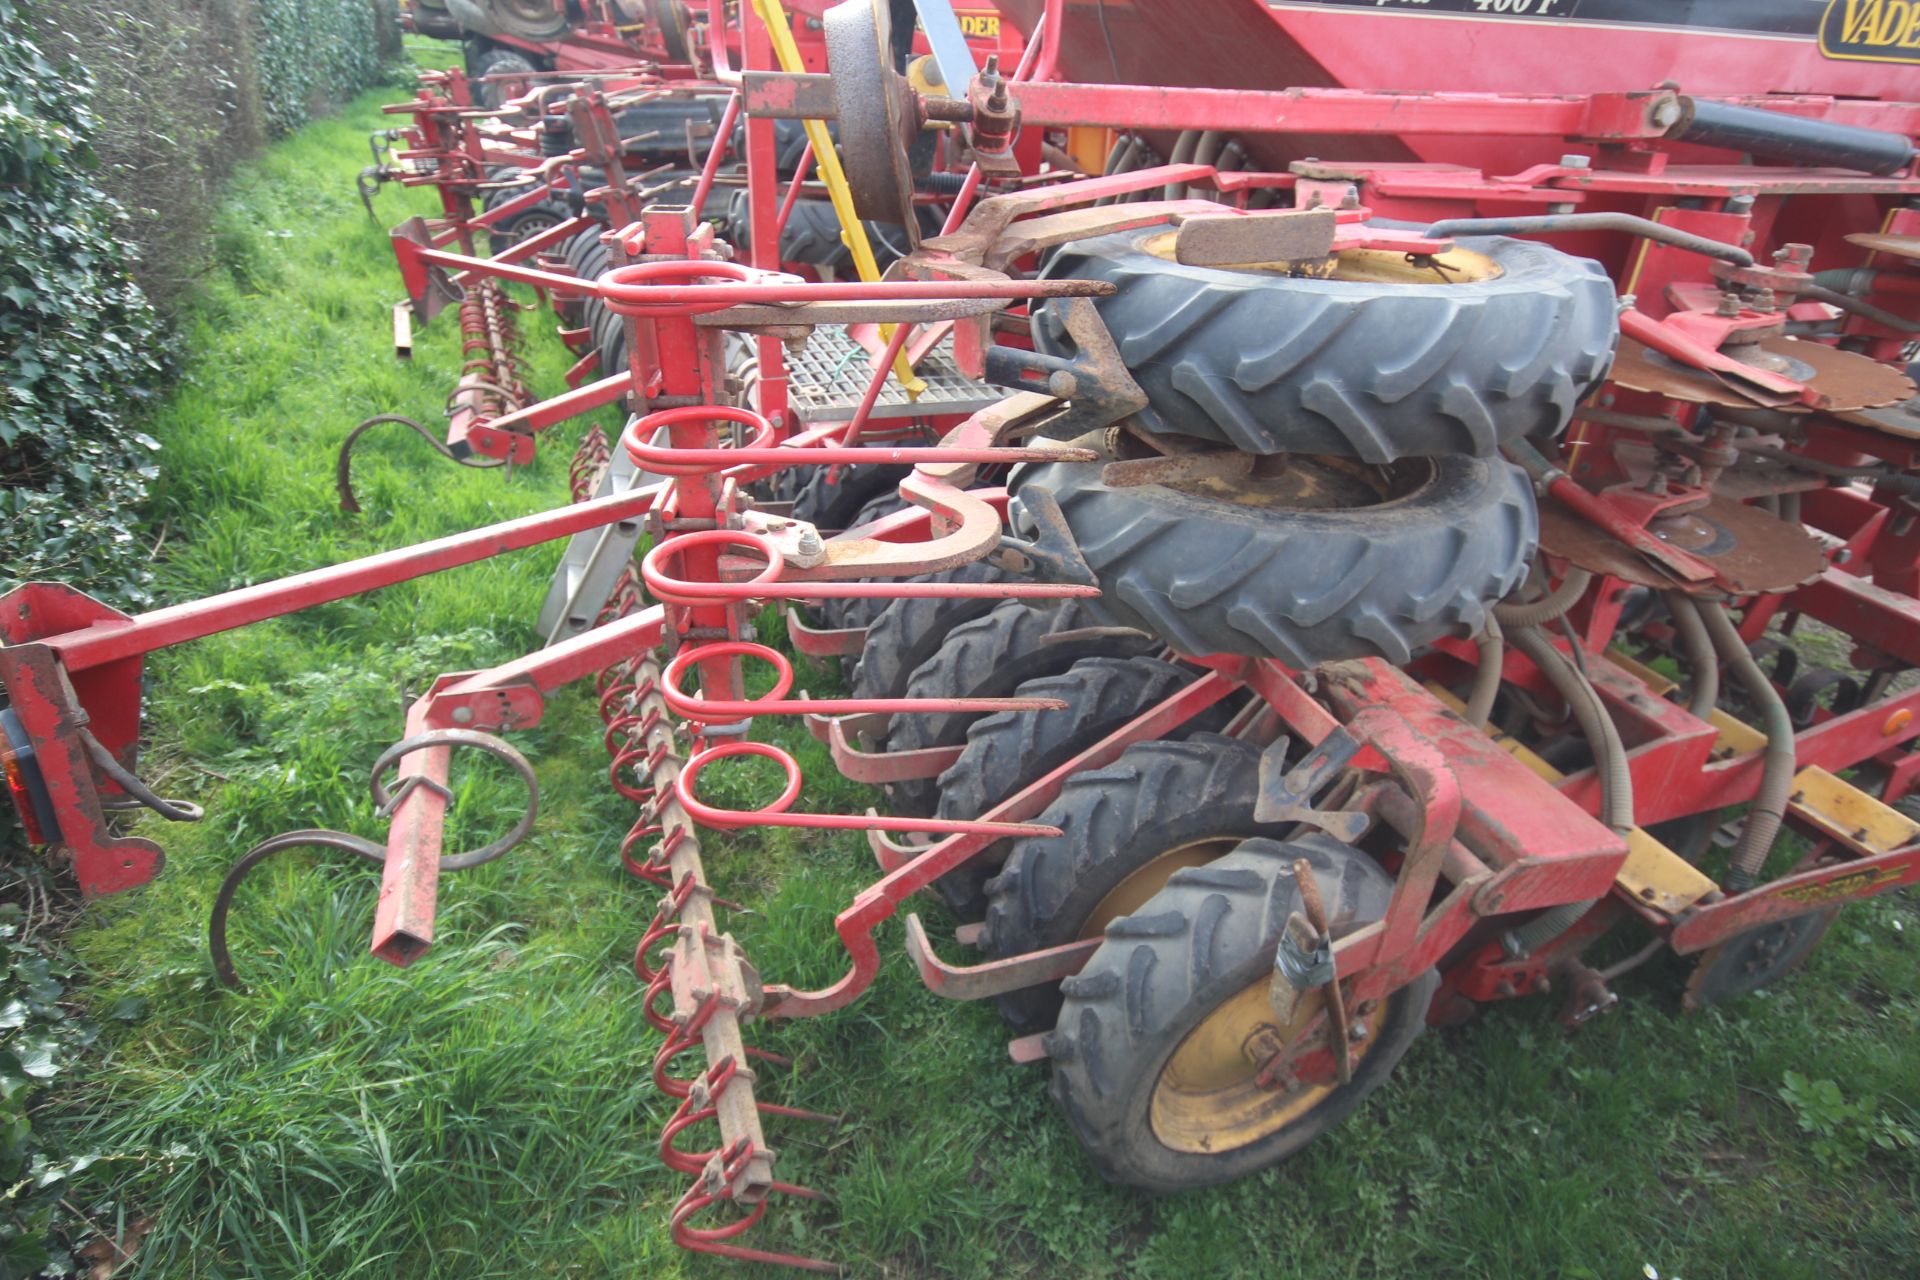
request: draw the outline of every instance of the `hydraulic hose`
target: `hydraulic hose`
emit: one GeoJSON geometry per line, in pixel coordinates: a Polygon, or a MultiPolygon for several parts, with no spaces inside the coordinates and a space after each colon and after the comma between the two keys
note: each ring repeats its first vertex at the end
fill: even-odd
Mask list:
{"type": "MultiPolygon", "coordinates": [[[[1534,664],[1567,703],[1592,749],[1601,786],[1600,820],[1622,838],[1634,826],[1632,781],[1624,746],[1614,722],[1590,683],[1556,648],[1545,634],[1534,627],[1519,627],[1507,632],[1507,639],[1534,664]]],[[[1591,910],[1598,898],[1559,905],[1508,931],[1502,939],[1503,948],[1513,957],[1525,956],[1556,939],[1591,910]]]]}
{"type": "Polygon", "coordinates": [[[1920,333],[1920,323],[1898,315],[1863,299],[1816,284],[1796,286],[1795,292],[1798,297],[1825,303],[1895,331],[1912,334],[1920,333]]]}
{"type": "Polygon", "coordinates": [[[1714,646],[1692,598],[1678,591],[1670,591],[1662,594],[1673,620],[1683,657],[1693,678],[1693,688],[1687,707],[1689,713],[1704,721],[1717,705],[1720,677],[1718,660],[1714,646]]]}
{"type": "Polygon", "coordinates": [[[1521,603],[1495,603],[1492,612],[1503,626],[1514,628],[1532,627],[1560,618],[1577,602],[1591,582],[1592,573],[1577,566],[1570,566],[1560,585],[1537,601],[1521,603]]]}
{"type": "MultiPolygon", "coordinates": [[[[1184,130],[1179,133],[1168,159],[1169,165],[1181,165],[1191,162],[1195,150],[1200,140],[1200,132],[1196,130],[1184,130]]],[[[1162,188],[1162,198],[1166,200],[1175,200],[1184,197],[1186,188],[1184,183],[1169,183],[1162,188]]]]}
{"type": "Polygon", "coordinates": [[[1740,247],[1625,213],[1569,213],[1490,218],[1449,219],[1431,224],[1424,232],[1429,238],[1442,239],[1479,235],[1518,235],[1592,231],[1613,231],[1624,232],[1745,267],[1754,265],[1753,254],[1740,247]]]}
{"type": "Polygon", "coordinates": [[[1474,640],[1478,654],[1477,666],[1463,713],[1464,719],[1475,728],[1486,729],[1499,690],[1505,646],[1501,622],[1491,611],[1486,617],[1485,624],[1474,640]]]}
{"type": "Polygon", "coordinates": [[[1781,826],[1797,766],[1794,724],[1782,699],[1759,666],[1721,604],[1701,601],[1699,611],[1715,647],[1761,713],[1766,740],[1762,779],[1745,824],[1731,858],[1729,885],[1736,893],[1753,888],[1781,826]]]}

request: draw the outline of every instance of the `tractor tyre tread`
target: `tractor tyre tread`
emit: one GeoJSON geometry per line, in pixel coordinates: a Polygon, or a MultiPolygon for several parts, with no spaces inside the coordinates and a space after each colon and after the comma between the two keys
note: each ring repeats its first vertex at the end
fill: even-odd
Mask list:
{"type": "MultiPolygon", "coordinates": [[[[1253,817],[1259,789],[1259,749],[1247,741],[1198,733],[1187,740],[1138,743],[1106,767],[1074,775],[1037,821],[1061,829],[1061,837],[1024,837],[1012,842],[1001,872],[987,883],[986,932],[981,944],[989,956],[1003,958],[1079,940],[1096,905],[1150,859],[1173,848],[1194,842],[1272,836],[1281,829],[1253,817]]],[[[1061,1002],[1057,984],[1023,988],[997,999],[1003,1017],[1020,1035],[1046,1029],[1056,1022],[1061,1002]]]]}
{"type": "MultiPolygon", "coordinates": [[[[1117,285],[1117,293],[1095,302],[1122,360],[1150,400],[1136,418],[1150,431],[1216,440],[1246,452],[1339,455],[1380,463],[1418,454],[1491,456],[1510,438],[1557,436],[1610,365],[1617,336],[1614,286],[1601,265],[1535,242],[1499,237],[1462,238],[1458,246],[1490,257],[1503,271],[1495,278],[1437,286],[1298,278],[1169,262],[1142,248],[1164,225],[1064,244],[1042,274],[1049,277],[1099,280],[1117,285]]],[[[1052,356],[1073,354],[1060,312],[1045,307],[1033,327],[1036,348],[1052,356]]]]}
{"type": "MultiPolygon", "coordinates": [[[[985,615],[952,629],[937,651],[911,673],[903,695],[910,698],[974,698],[1007,696],[1028,680],[1064,673],[1084,657],[1131,657],[1143,652],[1152,642],[1142,635],[1136,643],[1110,634],[1052,642],[1048,638],[1097,624],[1079,600],[1060,601],[1009,600],[1001,603],[985,615]]],[[[899,751],[964,744],[967,729],[982,713],[949,712],[895,715],[888,726],[888,750],[899,751]]],[[[896,812],[929,817],[938,805],[939,788],[934,778],[904,780],[890,788],[896,812]]]]}
{"type": "MultiPolygon", "coordinates": [[[[988,613],[999,599],[985,596],[956,597],[897,597],[888,601],[869,626],[866,640],[851,680],[854,699],[897,698],[903,696],[909,676],[936,651],[951,629],[988,613]]],[[[921,582],[988,583],[1006,580],[1010,575],[996,564],[982,559],[940,573],[912,579],[921,582]]]]}
{"type": "MultiPolygon", "coordinates": [[[[1010,796],[1198,678],[1195,670],[1151,657],[1118,658],[1094,657],[1080,660],[1064,673],[1026,681],[1014,690],[1014,696],[1058,698],[1067,704],[1063,710],[1003,711],[977,720],[968,728],[965,748],[956,763],[939,776],[936,815],[943,819],[976,820],[1010,796]]],[[[969,919],[982,918],[987,907],[986,886],[997,873],[1007,851],[1007,842],[996,842],[967,864],[938,881],[939,890],[957,914],[969,919]]]]}
{"type": "Polygon", "coordinates": [[[1150,632],[1183,653],[1271,656],[1300,669],[1338,660],[1373,657],[1404,665],[1418,648],[1444,636],[1471,636],[1483,626],[1489,605],[1521,585],[1538,541],[1538,513],[1526,475],[1501,459],[1433,458],[1433,482],[1396,502],[1365,508],[1325,510],[1267,510],[1154,485],[1120,488],[1106,487],[1095,468],[1057,462],[1023,468],[1014,476],[1015,494],[1034,486],[1050,489],[1102,591],[1101,605],[1121,623],[1150,632]]]}

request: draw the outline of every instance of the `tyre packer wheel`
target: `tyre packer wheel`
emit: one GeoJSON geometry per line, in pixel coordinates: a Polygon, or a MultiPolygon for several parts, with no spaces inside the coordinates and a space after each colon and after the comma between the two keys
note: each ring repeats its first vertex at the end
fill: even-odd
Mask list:
{"type": "Polygon", "coordinates": [[[1061,983],[1064,1005],[1048,1043],[1053,1065],[1052,1093],[1099,1173],[1114,1182],[1157,1192],[1172,1192],[1245,1177],[1287,1158],[1341,1121],[1385,1080],[1421,1031],[1439,976],[1432,970],[1377,1002],[1355,1007],[1351,1082],[1263,1088],[1260,1078],[1268,1045],[1296,1045],[1324,1009],[1324,987],[1304,992],[1292,1018],[1283,1026],[1267,998],[1277,943],[1300,898],[1293,871],[1296,858],[1309,863],[1336,939],[1385,916],[1394,879],[1367,855],[1317,832],[1286,842],[1250,839],[1216,862],[1175,871],[1159,894],[1107,926],[1102,944],[1079,973],[1061,983]]]}
{"type": "MultiPolygon", "coordinates": [[[[902,696],[917,699],[1009,697],[1025,681],[1065,673],[1084,657],[1138,657],[1156,647],[1149,637],[1120,635],[1102,626],[1081,601],[1010,600],[999,603],[990,613],[949,630],[937,651],[910,674],[902,696]]],[[[894,715],[888,726],[885,743],[892,752],[965,745],[967,728],[984,716],[980,713],[948,712],[894,715]]],[[[937,807],[939,791],[936,778],[921,778],[897,783],[888,788],[894,811],[911,816],[931,816],[937,807]]]]}
{"type": "MultiPolygon", "coordinates": [[[[1029,680],[1014,689],[1015,696],[1056,698],[1067,704],[1064,710],[1008,711],[981,718],[969,726],[962,756],[937,780],[936,816],[945,819],[975,820],[1037,779],[1073,758],[1200,677],[1195,668],[1150,657],[1117,658],[1093,657],[1076,662],[1066,673],[1029,680]]],[[[998,842],[935,884],[956,915],[969,920],[982,918],[987,908],[986,888],[1008,853],[1009,842],[998,842]]],[[[1226,710],[1217,704],[1180,728],[1189,734],[1216,729],[1224,723],[1226,710]]]]}
{"type": "MultiPolygon", "coordinates": [[[[1207,864],[1233,851],[1244,839],[1285,834],[1283,828],[1260,822],[1253,816],[1259,788],[1259,749],[1248,742],[1200,733],[1184,741],[1150,741],[1134,745],[1108,766],[1074,775],[1037,821],[1061,829],[1060,837],[1027,837],[1011,842],[1002,870],[986,884],[984,951],[996,960],[1099,936],[1111,921],[1138,909],[1180,868],[1207,864]]],[[[1062,1003],[1057,984],[1046,984],[1013,991],[997,1000],[1002,1017],[1021,1035],[1053,1026],[1062,1003]]]]}

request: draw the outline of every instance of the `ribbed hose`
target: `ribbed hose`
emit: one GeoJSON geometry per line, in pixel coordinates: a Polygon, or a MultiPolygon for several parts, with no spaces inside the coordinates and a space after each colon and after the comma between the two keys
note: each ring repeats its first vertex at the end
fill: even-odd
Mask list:
{"type": "Polygon", "coordinates": [[[1583,594],[1591,581],[1591,572],[1572,565],[1559,586],[1539,600],[1525,603],[1496,603],[1493,607],[1493,614],[1503,626],[1517,629],[1537,626],[1563,616],[1583,594]]]}
{"type": "MultiPolygon", "coordinates": [[[[1201,136],[1198,130],[1183,130],[1178,136],[1168,159],[1169,165],[1178,165],[1190,163],[1201,136]]],[[[1170,183],[1163,186],[1161,198],[1169,201],[1183,198],[1185,194],[1185,183],[1170,183]]]]}
{"type": "Polygon", "coordinates": [[[1504,639],[1501,625],[1497,617],[1489,612],[1483,628],[1474,641],[1477,651],[1477,664],[1472,685],[1463,712],[1464,719],[1475,728],[1486,729],[1499,689],[1504,653],[1504,639]]]}
{"type": "Polygon", "coordinates": [[[1767,741],[1761,783],[1731,858],[1728,886],[1736,893],[1753,888],[1782,824],[1797,766],[1794,727],[1787,707],[1750,652],[1721,604],[1701,601],[1698,608],[1714,646],[1761,713],[1767,741]]]}
{"type": "MultiPolygon", "coordinates": [[[[1116,139],[1110,150],[1103,167],[1103,174],[1109,176],[1123,174],[1133,169],[1139,145],[1133,135],[1129,134],[1116,139]]],[[[1105,196],[1093,201],[1096,206],[1109,205],[1121,200],[1124,196],[1105,196]]]]}
{"type": "Polygon", "coordinates": [[[1678,591],[1664,592],[1664,598],[1673,620],[1682,655],[1693,678],[1693,690],[1687,706],[1689,713],[1702,720],[1707,719],[1717,704],[1720,676],[1715,648],[1692,598],[1678,591]]]}
{"type": "MultiPolygon", "coordinates": [[[[1624,747],[1616,726],[1590,683],[1554,646],[1544,633],[1530,626],[1509,630],[1506,638],[1534,663],[1567,703],[1593,751],[1601,789],[1600,818],[1612,830],[1623,838],[1633,825],[1632,781],[1624,747]]],[[[1561,935],[1593,908],[1598,898],[1560,905],[1508,931],[1502,938],[1503,948],[1513,958],[1528,955],[1561,935]]]]}

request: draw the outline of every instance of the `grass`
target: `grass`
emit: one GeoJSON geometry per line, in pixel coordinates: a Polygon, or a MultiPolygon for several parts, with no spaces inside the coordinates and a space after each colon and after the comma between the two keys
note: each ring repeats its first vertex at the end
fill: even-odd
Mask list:
{"type": "MultiPolygon", "coordinates": [[[[203,825],[160,831],[170,863],[152,887],[98,904],[73,938],[100,1008],[130,998],[145,1015],[104,1035],[95,1068],[54,1103],[69,1142],[104,1154],[73,1195],[155,1219],[129,1273],[170,1277],[712,1276],[737,1270],[672,1248],[665,1217],[683,1188],[651,1150],[668,1109],[648,1083],[652,1046],[628,964],[653,896],[619,869],[616,848],[632,814],[608,789],[589,691],[564,691],[519,743],[539,763],[543,807],[537,836],[509,858],[445,882],[436,950],[403,972],[367,956],[375,876],[358,862],[294,854],[256,875],[236,908],[235,953],[251,994],[220,992],[204,952],[204,916],[225,866],[255,841],[285,829],[325,825],[377,836],[363,770],[400,732],[403,707],[435,672],[487,665],[523,653],[557,546],[394,587],[157,655],[150,664],[149,767],[210,811],[203,825]]],[[[774,1121],[784,1175],[834,1191],[832,1206],[776,1206],[755,1242],[843,1259],[859,1274],[904,1276],[1623,1277],[1920,1275],[1920,1158],[1896,1139],[1920,1102],[1917,915],[1897,896],[1851,910],[1803,972],[1772,991],[1697,1017],[1678,1012],[1683,966],[1658,962],[1621,982],[1622,1007],[1569,1039],[1552,1022],[1556,996],[1528,998],[1417,1042],[1392,1083],[1346,1125],[1291,1163],[1241,1184],[1162,1200],[1105,1186],[1088,1169],[1046,1097],[1045,1071],[1012,1066],[990,1009],[941,1001],[918,985],[892,925],[875,989],[843,1014],[759,1032],[797,1067],[763,1072],[769,1099],[849,1116],[836,1132],[774,1121]],[[1845,1105],[1807,1086],[1782,1099],[1788,1075],[1835,1082],[1845,1105]]],[[[334,447],[355,420],[383,411],[434,421],[459,364],[451,316],[423,330],[411,365],[387,353],[387,306],[399,288],[382,228],[427,200],[388,189],[369,224],[350,185],[384,94],[372,94],[278,146],[237,182],[220,226],[225,270],[203,284],[186,377],[153,428],[166,446],[157,506],[165,594],[179,601],[562,503],[573,423],[512,478],[448,467],[404,435],[372,436],[357,469],[364,516],[339,514],[330,487],[334,447]]],[[[798,985],[830,982],[842,968],[829,921],[872,872],[859,839],[767,830],[708,843],[720,890],[754,908],[729,924],[765,975],[798,985]]],[[[489,839],[513,813],[514,784],[479,767],[460,778],[459,841],[489,839]]],[[[866,802],[807,748],[808,803],[831,810],[866,802]]],[[[555,391],[566,357],[528,316],[534,385],[555,391]]]]}

